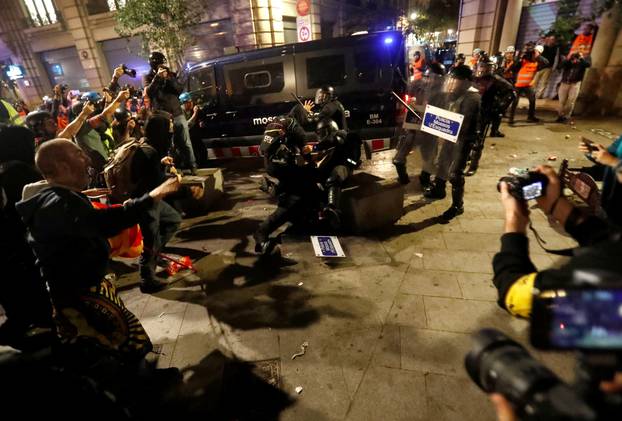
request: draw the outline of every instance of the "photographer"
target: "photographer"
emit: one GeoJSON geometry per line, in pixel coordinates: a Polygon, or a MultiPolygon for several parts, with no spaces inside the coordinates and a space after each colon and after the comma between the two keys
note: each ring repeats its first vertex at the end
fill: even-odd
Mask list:
{"type": "Polygon", "coordinates": [[[526,201],[520,201],[510,194],[507,182],[501,182],[501,199],[505,209],[505,232],[501,239],[501,250],[493,258],[494,282],[499,294],[499,305],[514,316],[528,318],[531,312],[532,294],[534,287],[539,288],[564,279],[572,279],[573,272],[584,269],[589,271],[600,270],[618,274],[622,273],[622,236],[620,230],[613,228],[606,222],[596,217],[585,215],[561,195],[562,190],[560,181],[552,167],[540,166],[535,170],[548,178],[545,194],[537,199],[538,206],[547,215],[559,224],[579,243],[580,247],[574,254],[570,261],[558,269],[549,269],[539,273],[529,257],[527,231],[530,222],[528,207],[526,201]]]}
{"type": "Polygon", "coordinates": [[[57,120],[58,129],[63,130],[69,123],[69,116],[71,109],[71,104],[67,96],[68,85],[65,85],[58,84],[54,86],[54,91],[51,115],[57,120]]]}
{"type": "Polygon", "coordinates": [[[576,101],[580,91],[582,81],[586,71],[591,65],[589,58],[585,59],[580,51],[571,55],[569,59],[562,58],[559,67],[562,72],[562,77],[558,92],[559,98],[559,106],[557,122],[561,123],[565,123],[572,115],[576,101]]]}
{"type": "Polygon", "coordinates": [[[579,146],[579,150],[585,154],[586,158],[595,163],[594,167],[581,168],[581,170],[591,175],[595,178],[603,181],[601,193],[601,207],[605,212],[610,221],[622,228],[622,186],[620,185],[622,182],[622,135],[607,148],[600,144],[587,145],[584,140],[579,146]]]}
{"type": "Polygon", "coordinates": [[[150,73],[145,77],[145,92],[151,103],[152,110],[157,110],[164,111],[172,115],[174,119],[174,134],[173,141],[178,152],[180,160],[180,168],[192,174],[196,174],[197,166],[195,157],[190,138],[189,130],[187,121],[180,104],[179,97],[183,90],[183,87],[177,79],[177,75],[164,65],[167,61],[164,55],[159,52],[151,52],[149,59],[151,69],[150,73]]]}

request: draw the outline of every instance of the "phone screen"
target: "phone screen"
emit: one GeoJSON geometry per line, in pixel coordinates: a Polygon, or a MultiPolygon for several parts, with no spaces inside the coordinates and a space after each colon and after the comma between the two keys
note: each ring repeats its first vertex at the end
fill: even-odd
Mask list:
{"type": "Polygon", "coordinates": [[[544,187],[542,182],[539,181],[522,187],[523,192],[523,196],[526,200],[530,200],[535,199],[542,196],[544,187]]]}
{"type": "MultiPolygon", "coordinates": [[[[600,290],[559,290],[554,298],[546,299],[545,306],[540,306],[540,311],[544,310],[544,324],[549,326],[540,326],[540,336],[545,333],[544,328],[548,331],[548,338],[541,342],[547,342],[549,347],[561,349],[622,350],[622,289],[602,289],[600,290]]],[[[532,323],[539,323],[542,321],[532,318],[532,323]]]]}

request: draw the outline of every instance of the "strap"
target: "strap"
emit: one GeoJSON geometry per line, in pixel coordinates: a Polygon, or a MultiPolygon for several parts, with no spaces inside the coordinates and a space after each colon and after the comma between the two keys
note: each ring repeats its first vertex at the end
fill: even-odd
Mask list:
{"type": "Polygon", "coordinates": [[[529,229],[533,232],[536,239],[541,248],[548,253],[561,256],[571,257],[575,255],[576,248],[559,249],[557,250],[550,249],[544,246],[546,242],[539,234],[533,226],[531,220],[529,224],[529,229]]]}

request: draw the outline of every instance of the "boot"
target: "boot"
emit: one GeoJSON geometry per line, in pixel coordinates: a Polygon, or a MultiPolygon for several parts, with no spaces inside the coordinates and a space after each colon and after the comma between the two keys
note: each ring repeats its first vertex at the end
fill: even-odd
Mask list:
{"type": "Polygon", "coordinates": [[[498,130],[494,131],[491,131],[489,137],[497,137],[502,138],[506,135],[498,130]]]}
{"type": "Polygon", "coordinates": [[[476,172],[479,166],[479,162],[481,158],[482,151],[480,150],[473,150],[472,153],[469,166],[466,172],[465,171],[465,176],[473,176],[476,172]]]}
{"type": "Polygon", "coordinates": [[[531,115],[533,116],[528,116],[527,121],[528,122],[532,123],[536,123],[540,122],[540,119],[536,117],[534,116],[536,115],[531,115]]]}
{"type": "Polygon", "coordinates": [[[436,179],[434,184],[429,188],[424,191],[424,196],[425,198],[437,200],[438,199],[442,199],[446,197],[446,181],[441,179],[436,179]]]}
{"type": "Polygon", "coordinates": [[[328,220],[330,226],[334,229],[339,229],[341,226],[341,218],[339,206],[340,202],[341,191],[341,187],[336,185],[331,185],[328,190],[328,204],[325,208],[323,212],[324,218],[328,220]]]}
{"type": "Polygon", "coordinates": [[[398,175],[398,179],[400,183],[400,184],[405,185],[409,184],[410,180],[406,169],[406,165],[403,163],[394,163],[398,175]]]}
{"type": "Polygon", "coordinates": [[[431,174],[423,170],[419,176],[419,178],[420,184],[423,191],[432,187],[431,176],[431,174]]]}
{"type": "Polygon", "coordinates": [[[452,185],[452,205],[442,215],[442,220],[448,221],[464,213],[463,203],[464,191],[464,185],[460,186],[452,185]]]}
{"type": "Polygon", "coordinates": [[[284,223],[287,222],[288,216],[288,210],[283,207],[278,207],[270,216],[259,225],[258,229],[253,235],[255,242],[255,253],[268,254],[274,248],[275,242],[270,239],[270,234],[284,223]]]}

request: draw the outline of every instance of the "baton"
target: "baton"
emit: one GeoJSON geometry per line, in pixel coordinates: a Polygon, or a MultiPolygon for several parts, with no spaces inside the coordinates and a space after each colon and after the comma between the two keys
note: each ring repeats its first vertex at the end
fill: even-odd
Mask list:
{"type": "Polygon", "coordinates": [[[311,112],[307,110],[302,102],[298,96],[292,92],[291,93],[292,97],[300,104],[307,113],[307,114],[311,114],[311,112]]]}
{"type": "Polygon", "coordinates": [[[421,120],[422,119],[420,115],[404,101],[403,102],[402,98],[393,91],[390,92],[405,106],[405,107],[419,119],[421,120]]]}

